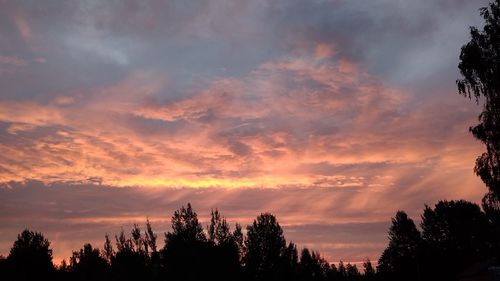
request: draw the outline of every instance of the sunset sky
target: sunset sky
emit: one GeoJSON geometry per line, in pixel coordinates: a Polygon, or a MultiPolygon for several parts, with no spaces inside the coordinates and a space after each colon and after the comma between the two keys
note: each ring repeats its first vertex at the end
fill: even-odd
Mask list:
{"type": "Polygon", "coordinates": [[[465,199],[478,202],[487,189],[473,173],[474,160],[483,148],[467,131],[476,122],[480,107],[472,101],[458,95],[455,84],[460,47],[468,41],[468,26],[483,24],[477,9],[486,5],[487,0],[329,0],[95,1],[0,1],[0,254],[7,255],[16,235],[26,228],[42,232],[52,243],[56,263],[89,241],[102,248],[105,233],[113,234],[149,218],[163,242],[162,232],[168,231],[173,211],[190,201],[205,225],[211,208],[218,208],[231,223],[249,224],[260,212],[273,212],[283,227],[287,239],[320,251],[330,262],[376,260],[387,243],[387,229],[396,210],[406,210],[417,222],[425,204],[432,205],[441,199],[465,199]]]}

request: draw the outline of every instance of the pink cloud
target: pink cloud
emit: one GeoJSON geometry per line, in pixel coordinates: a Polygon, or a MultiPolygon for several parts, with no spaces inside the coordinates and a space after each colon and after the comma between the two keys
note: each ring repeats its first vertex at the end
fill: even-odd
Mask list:
{"type": "Polygon", "coordinates": [[[329,58],[338,52],[335,48],[335,47],[328,44],[322,43],[321,43],[317,45],[315,49],[314,55],[316,59],[322,59],[329,58]]]}
{"type": "Polygon", "coordinates": [[[211,82],[202,90],[195,90],[187,97],[168,101],[159,100],[159,93],[169,91],[166,75],[153,72],[135,72],[115,84],[87,89],[77,89],[60,95],[48,104],[20,101],[3,103],[0,109],[0,121],[11,123],[8,133],[20,135],[31,132],[26,144],[19,148],[16,142],[3,143],[4,169],[0,174],[4,181],[32,178],[48,182],[82,180],[93,177],[102,178],[103,183],[117,185],[215,187],[260,187],[303,186],[336,188],[364,187],[375,192],[392,188],[412,170],[401,167],[418,167],[438,163],[445,169],[456,169],[471,162],[478,148],[460,137],[470,117],[455,120],[455,102],[444,100],[422,101],[416,108],[411,92],[389,87],[357,65],[341,57],[328,61],[317,58],[317,47],[310,52],[271,61],[261,65],[241,79],[221,78],[211,82]],[[441,127],[454,122],[458,124],[443,131],[441,127]],[[462,153],[467,153],[472,159],[459,160],[462,153]],[[50,129],[57,135],[43,133],[50,129]],[[377,167],[377,163],[392,164],[377,167]],[[22,163],[31,163],[29,169],[22,163]],[[308,165],[314,169],[302,170],[308,165]]]}

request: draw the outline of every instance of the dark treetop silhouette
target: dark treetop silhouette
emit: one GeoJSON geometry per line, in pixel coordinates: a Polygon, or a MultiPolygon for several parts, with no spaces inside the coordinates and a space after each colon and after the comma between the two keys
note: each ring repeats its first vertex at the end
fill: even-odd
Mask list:
{"type": "Polygon", "coordinates": [[[217,209],[212,210],[210,224],[205,232],[190,204],[177,210],[172,217],[172,231],[165,234],[165,246],[157,251],[156,236],[148,219],[144,232],[138,225],[134,224],[129,237],[122,231],[115,238],[114,244],[106,234],[103,251],[88,244],[71,255],[69,265],[65,261],[56,269],[52,263],[52,254],[49,241],[40,233],[25,230],[19,235],[6,259],[0,259],[0,272],[3,280],[214,280],[397,280],[460,280],[464,275],[464,267],[478,263],[492,264],[498,256],[500,236],[494,235],[495,221],[481,210],[477,204],[464,201],[441,201],[432,208],[426,206],[422,216],[421,233],[405,212],[399,211],[393,219],[389,232],[389,244],[381,256],[376,272],[369,259],[363,263],[363,273],[354,265],[341,262],[336,266],[327,262],[319,253],[305,248],[301,250],[300,258],[295,244],[291,242],[287,244],[283,231],[275,216],[269,213],[260,214],[248,228],[245,236],[238,223],[232,233],[228,223],[217,209]]]}
{"type": "Polygon", "coordinates": [[[364,267],[367,274],[362,275],[355,265],[341,263],[338,267],[331,265],[316,252],[303,248],[299,259],[296,245],[290,242],[287,246],[283,231],[274,215],[264,212],[248,227],[246,238],[239,223],[232,232],[228,223],[216,208],[212,211],[210,224],[205,233],[190,203],[175,212],[172,218],[172,231],[165,234],[165,245],[161,250],[157,251],[156,236],[148,219],[144,232],[138,225],[134,225],[129,236],[122,232],[115,236],[115,247],[106,234],[103,250],[94,247],[90,244],[85,244],[82,249],[73,252],[68,265],[64,260],[56,270],[52,262],[52,254],[48,240],[40,233],[24,230],[15,242],[7,259],[0,259],[0,272],[3,280],[198,280],[204,279],[211,280],[360,280],[365,277],[370,280],[376,276],[369,259],[365,262],[364,267]]]}

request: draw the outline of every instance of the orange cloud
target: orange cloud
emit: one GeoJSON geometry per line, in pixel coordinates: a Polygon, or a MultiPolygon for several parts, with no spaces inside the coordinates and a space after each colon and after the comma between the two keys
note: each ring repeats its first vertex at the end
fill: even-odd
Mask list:
{"type": "MultiPolygon", "coordinates": [[[[167,100],[160,98],[160,93],[169,92],[168,80],[165,75],[153,72],[134,72],[124,79],[111,85],[62,93],[50,103],[43,104],[32,101],[11,101],[0,104],[0,121],[8,124],[8,138],[1,142],[0,151],[2,155],[0,174],[1,182],[35,179],[47,182],[81,182],[93,178],[104,184],[119,186],[172,187],[215,187],[238,188],[260,187],[363,188],[364,192],[352,196],[356,199],[351,208],[375,206],[375,198],[381,199],[403,187],[407,193],[429,181],[435,182],[441,170],[476,185],[472,173],[464,174],[464,167],[469,167],[480,147],[463,137],[472,112],[455,112],[461,101],[431,100],[416,101],[410,92],[387,86],[355,64],[341,57],[326,62],[317,56],[318,48],[325,54],[327,47],[319,45],[308,55],[292,56],[264,63],[243,78],[221,78],[211,82],[203,89],[184,97],[167,100]]],[[[319,200],[318,205],[321,209],[331,203],[319,200]]],[[[463,189],[464,196],[479,196],[463,189]]]]}
{"type": "Polygon", "coordinates": [[[315,49],[314,55],[316,59],[321,59],[328,58],[332,56],[337,53],[337,51],[334,46],[328,45],[330,44],[321,43],[317,45],[315,49]]]}

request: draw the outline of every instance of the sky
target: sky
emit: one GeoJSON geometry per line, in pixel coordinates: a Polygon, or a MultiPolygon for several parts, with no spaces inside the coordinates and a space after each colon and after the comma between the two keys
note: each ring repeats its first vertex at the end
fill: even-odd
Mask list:
{"type": "Polygon", "coordinates": [[[190,201],[205,226],[212,208],[218,208],[230,223],[248,224],[262,212],[273,212],[284,229],[287,240],[318,251],[331,262],[377,260],[387,243],[387,231],[395,211],[404,210],[418,223],[425,204],[433,206],[438,200],[467,199],[478,203],[487,189],[473,173],[474,160],[484,148],[467,131],[476,121],[481,108],[474,102],[458,95],[455,82],[460,76],[457,68],[461,46],[469,40],[468,27],[483,25],[477,9],[486,5],[487,0],[363,0],[319,0],[93,1],[0,1],[0,254],[7,255],[18,233],[25,228],[42,232],[51,241],[56,263],[89,242],[102,247],[105,233],[113,234],[149,219],[162,241],[162,233],[169,230],[172,212],[190,201]]]}

